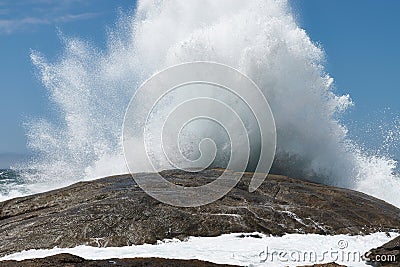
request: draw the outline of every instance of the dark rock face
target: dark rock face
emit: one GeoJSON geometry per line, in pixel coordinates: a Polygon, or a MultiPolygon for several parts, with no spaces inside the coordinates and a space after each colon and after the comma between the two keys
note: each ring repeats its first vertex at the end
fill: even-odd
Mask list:
{"type": "Polygon", "coordinates": [[[374,266],[396,267],[400,266],[400,236],[398,236],[398,237],[379,247],[375,249],[373,249],[367,254],[368,258],[368,263],[374,266]]]}
{"type": "Polygon", "coordinates": [[[140,267],[144,266],[149,267],[220,267],[234,267],[234,265],[224,265],[218,264],[197,260],[181,260],[173,259],[151,258],[116,259],[98,260],[86,260],[77,256],[69,254],[58,254],[58,255],[37,259],[18,261],[4,261],[0,262],[0,266],[5,267],[51,267],[55,266],[66,267],[111,267],[140,267]]]}
{"type": "Polygon", "coordinates": [[[338,263],[327,263],[323,264],[318,264],[312,265],[302,266],[298,266],[301,267],[345,267],[347,266],[336,264],[338,263]]]}
{"type": "MultiPolygon", "coordinates": [[[[179,208],[164,204],[150,197],[137,186],[130,175],[123,175],[104,178],[88,182],[81,182],[68,187],[36,195],[13,199],[0,203],[0,256],[28,249],[63,247],[72,247],[83,244],[95,246],[122,246],[134,244],[152,243],[167,238],[178,238],[183,239],[189,236],[215,236],[226,233],[259,231],[266,234],[279,235],[287,233],[355,234],[394,230],[400,230],[400,210],[383,201],[359,192],[294,179],[282,176],[270,175],[258,190],[252,193],[248,192],[248,185],[251,177],[251,173],[245,173],[243,178],[231,192],[216,202],[198,208],[179,208]]],[[[163,172],[164,177],[175,183],[187,186],[195,186],[210,182],[220,175],[222,170],[214,169],[196,173],[190,173],[174,170],[163,172]]],[[[134,174],[153,176],[155,174],[134,174]]]]}
{"type": "MultiPolygon", "coordinates": [[[[135,258],[117,259],[95,260],[86,260],[77,256],[69,254],[59,254],[52,256],[42,258],[19,261],[10,260],[0,262],[0,266],[5,267],[51,267],[55,266],[66,267],[136,267],[140,267],[144,266],[149,267],[234,267],[238,265],[217,264],[198,260],[184,260],[174,259],[152,258],[135,258]]],[[[301,266],[299,267],[346,267],[335,263],[327,263],[325,264],[320,264],[301,266]]]]}

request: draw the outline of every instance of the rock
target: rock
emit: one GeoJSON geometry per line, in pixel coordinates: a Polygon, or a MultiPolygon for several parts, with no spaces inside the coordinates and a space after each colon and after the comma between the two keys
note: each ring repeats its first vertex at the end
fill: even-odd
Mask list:
{"type": "Polygon", "coordinates": [[[368,259],[367,262],[371,265],[375,266],[396,267],[400,266],[400,236],[398,236],[398,237],[379,247],[371,250],[366,255],[368,259]]]}
{"type": "Polygon", "coordinates": [[[32,259],[20,261],[4,261],[0,262],[2,267],[51,267],[55,266],[70,267],[109,267],[133,267],[137,266],[156,267],[223,267],[235,266],[233,265],[226,265],[218,264],[197,260],[182,260],[174,259],[152,258],[143,258],[121,259],[93,260],[86,260],[77,256],[69,254],[60,254],[52,256],[44,258],[32,259]]]}
{"type": "MultiPolygon", "coordinates": [[[[366,234],[379,231],[396,231],[400,229],[400,210],[383,201],[359,192],[270,174],[263,184],[253,193],[248,192],[248,186],[252,173],[245,173],[243,178],[231,192],[216,202],[196,208],[180,208],[164,204],[150,197],[137,186],[130,175],[122,175],[109,177],[87,182],[80,182],[64,188],[40,194],[13,199],[0,203],[0,256],[24,250],[59,247],[73,247],[79,245],[104,246],[123,246],[135,244],[151,243],[168,238],[184,239],[189,236],[217,236],[225,233],[240,232],[260,232],[265,234],[280,235],[287,233],[352,234],[366,234]]],[[[163,172],[164,177],[172,182],[188,186],[195,186],[210,182],[221,174],[222,169],[213,169],[197,173],[189,173],[173,170],[163,172]]],[[[136,175],[146,175],[150,177],[155,174],[144,173],[136,175]]]]}
{"type": "Polygon", "coordinates": [[[345,267],[347,266],[336,264],[338,263],[327,263],[323,264],[318,264],[312,265],[302,266],[298,266],[301,267],[345,267]]]}

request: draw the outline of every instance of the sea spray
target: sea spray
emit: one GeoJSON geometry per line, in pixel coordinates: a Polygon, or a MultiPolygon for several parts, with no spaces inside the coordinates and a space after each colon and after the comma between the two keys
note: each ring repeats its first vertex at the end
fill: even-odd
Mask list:
{"type": "Polygon", "coordinates": [[[121,146],[121,129],[125,110],[136,88],[150,76],[166,67],[184,62],[197,61],[211,61],[229,65],[248,75],[261,88],[269,103],[275,118],[277,131],[277,152],[272,171],[298,178],[308,179],[327,184],[361,190],[386,200],[400,207],[398,192],[400,185],[399,179],[393,173],[397,162],[387,158],[369,154],[348,138],[347,129],[338,119],[352,103],[348,95],[340,96],[335,94],[333,79],[324,71],[324,51],[312,42],[304,30],[298,27],[287,1],[211,1],[154,1],[139,1],[135,14],[122,15],[114,29],[108,33],[108,41],[106,50],[99,50],[83,40],[62,36],[64,51],[58,60],[49,63],[39,52],[32,52],[31,58],[55,108],[57,119],[51,122],[43,119],[31,121],[27,125],[30,148],[38,154],[28,167],[37,170],[37,175],[26,177],[33,182],[42,181],[57,185],[119,173],[127,172],[121,146]]]}

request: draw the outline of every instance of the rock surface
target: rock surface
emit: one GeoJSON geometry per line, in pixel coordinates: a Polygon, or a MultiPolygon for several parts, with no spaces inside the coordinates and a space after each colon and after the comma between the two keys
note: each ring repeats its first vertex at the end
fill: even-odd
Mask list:
{"type": "MultiPolygon", "coordinates": [[[[124,175],[109,177],[87,182],[80,182],[68,187],[40,194],[8,200],[0,203],[0,256],[28,249],[63,247],[72,247],[83,244],[95,246],[124,246],[134,244],[152,243],[167,238],[178,238],[183,239],[189,236],[215,236],[226,233],[239,232],[261,232],[266,234],[279,235],[287,233],[355,234],[394,230],[400,230],[400,210],[383,201],[359,192],[309,182],[270,174],[263,184],[253,193],[248,192],[248,186],[252,173],[245,173],[243,178],[231,192],[216,202],[198,208],[179,208],[164,204],[150,197],[137,186],[130,175],[124,175]]],[[[196,173],[189,173],[173,170],[163,172],[163,176],[174,183],[189,186],[195,186],[210,182],[220,175],[222,170],[214,169],[196,173]]],[[[155,174],[141,174],[136,175],[145,175],[150,177],[155,174]]]]}
{"type": "Polygon", "coordinates": [[[374,266],[396,267],[400,266],[400,236],[398,236],[398,237],[379,247],[370,251],[368,255],[369,263],[374,266]]]}
{"type": "MultiPolygon", "coordinates": [[[[144,266],[149,267],[234,267],[238,265],[217,264],[198,260],[182,260],[174,259],[152,258],[135,258],[117,259],[95,260],[86,260],[83,258],[69,254],[58,254],[56,255],[42,258],[19,261],[10,260],[0,262],[0,267],[51,267],[55,266],[66,267],[134,267],[144,266]]],[[[346,267],[335,263],[327,263],[325,264],[321,264],[302,266],[300,267],[346,267]]]]}
{"type": "Polygon", "coordinates": [[[77,256],[69,254],[59,254],[57,255],[51,256],[44,258],[35,259],[19,261],[4,261],[0,262],[0,266],[5,267],[52,267],[56,266],[65,267],[137,267],[142,266],[151,267],[230,267],[235,265],[223,265],[197,260],[182,260],[174,259],[152,258],[115,259],[99,260],[86,260],[77,256]]]}
{"type": "Polygon", "coordinates": [[[298,266],[301,267],[345,267],[347,266],[336,264],[338,263],[327,263],[323,264],[318,264],[312,265],[302,266],[298,266]]]}

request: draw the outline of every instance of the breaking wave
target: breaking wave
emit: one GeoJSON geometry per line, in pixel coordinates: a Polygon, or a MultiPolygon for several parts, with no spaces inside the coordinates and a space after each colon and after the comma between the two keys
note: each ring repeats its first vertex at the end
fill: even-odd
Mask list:
{"type": "Polygon", "coordinates": [[[122,151],[121,130],[125,111],[134,92],[151,75],[167,67],[184,62],[199,61],[213,61],[234,67],[253,79],[266,96],[275,118],[277,133],[277,152],[272,172],[337,186],[360,190],[383,199],[400,207],[399,193],[400,179],[394,175],[396,161],[386,157],[369,153],[349,139],[347,127],[340,120],[341,116],[352,103],[349,95],[336,95],[333,80],[324,69],[324,53],[321,47],[312,42],[307,34],[297,23],[287,1],[200,0],[192,1],[177,1],[146,0],[139,2],[134,14],[122,14],[114,28],[108,32],[108,40],[106,49],[99,49],[84,40],[61,36],[64,47],[63,53],[57,60],[50,62],[38,52],[32,52],[31,58],[54,106],[58,118],[53,120],[40,119],[27,122],[27,132],[30,148],[38,154],[28,167],[37,171],[35,175],[26,176],[32,181],[50,181],[55,185],[114,174],[127,172],[122,151]]]}

